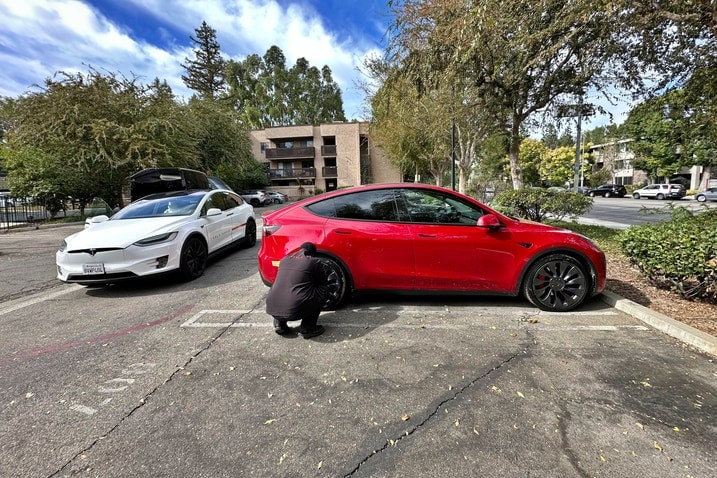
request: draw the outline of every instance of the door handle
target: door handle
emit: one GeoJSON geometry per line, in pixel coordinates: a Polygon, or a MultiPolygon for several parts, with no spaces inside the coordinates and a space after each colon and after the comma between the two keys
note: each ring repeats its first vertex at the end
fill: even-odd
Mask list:
{"type": "Polygon", "coordinates": [[[430,238],[435,238],[438,236],[434,234],[430,234],[420,233],[418,235],[419,237],[430,238]]]}
{"type": "Polygon", "coordinates": [[[332,231],[337,234],[347,235],[351,235],[353,233],[349,230],[344,230],[339,229],[332,231]]]}

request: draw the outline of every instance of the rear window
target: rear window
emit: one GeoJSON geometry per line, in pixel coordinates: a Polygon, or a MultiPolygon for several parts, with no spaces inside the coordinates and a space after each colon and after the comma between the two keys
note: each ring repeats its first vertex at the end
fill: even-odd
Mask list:
{"type": "Polygon", "coordinates": [[[379,221],[393,222],[401,220],[398,211],[393,190],[373,190],[354,193],[327,199],[306,206],[312,213],[325,217],[334,218],[379,221]]]}

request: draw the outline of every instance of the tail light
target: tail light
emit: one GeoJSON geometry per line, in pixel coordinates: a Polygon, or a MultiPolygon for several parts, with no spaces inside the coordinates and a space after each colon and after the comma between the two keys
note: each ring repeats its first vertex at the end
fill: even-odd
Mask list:
{"type": "Polygon", "coordinates": [[[264,225],[263,228],[263,237],[267,237],[271,235],[280,229],[281,225],[264,225]]]}

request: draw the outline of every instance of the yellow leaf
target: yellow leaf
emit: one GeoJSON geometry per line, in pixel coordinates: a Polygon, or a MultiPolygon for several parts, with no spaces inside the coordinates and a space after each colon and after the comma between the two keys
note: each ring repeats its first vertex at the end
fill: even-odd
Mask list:
{"type": "Polygon", "coordinates": [[[517,395],[521,398],[525,398],[525,397],[521,392],[517,392],[517,395]]]}
{"type": "Polygon", "coordinates": [[[661,446],[655,441],[653,446],[655,446],[653,447],[661,452],[663,452],[663,450],[661,446]]]}
{"type": "Polygon", "coordinates": [[[283,463],[283,462],[288,455],[286,454],[284,454],[280,457],[279,464],[283,463]]]}
{"type": "Polygon", "coordinates": [[[600,456],[600,460],[604,462],[606,462],[606,460],[601,454],[600,456]]]}
{"type": "Polygon", "coordinates": [[[401,419],[404,421],[408,421],[410,419],[410,415],[406,414],[402,415],[401,419]]]}
{"type": "Polygon", "coordinates": [[[324,461],[320,461],[318,464],[317,469],[321,469],[323,462],[324,461]]]}
{"type": "Polygon", "coordinates": [[[272,423],[276,421],[276,419],[270,419],[266,421],[265,420],[264,424],[267,425],[272,423]]]}
{"type": "Polygon", "coordinates": [[[642,430],[644,430],[644,426],[642,424],[638,423],[634,424],[642,430]]]}
{"type": "Polygon", "coordinates": [[[676,426],[674,428],[673,426],[673,431],[678,432],[680,432],[680,428],[676,426]]]}
{"type": "Polygon", "coordinates": [[[454,422],[454,424],[456,427],[460,426],[460,420],[458,419],[457,418],[454,422]]]}

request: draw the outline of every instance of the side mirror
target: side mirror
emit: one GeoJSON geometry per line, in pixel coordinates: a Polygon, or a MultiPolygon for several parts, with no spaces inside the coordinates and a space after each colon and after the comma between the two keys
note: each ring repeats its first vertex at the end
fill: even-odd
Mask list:
{"type": "Polygon", "coordinates": [[[95,224],[104,222],[110,219],[107,215],[97,215],[99,216],[94,216],[86,219],[85,222],[84,228],[87,229],[91,227],[95,224]]]}
{"type": "Polygon", "coordinates": [[[207,217],[212,216],[216,216],[221,214],[221,209],[217,208],[209,208],[206,214],[207,217]]]}
{"type": "Polygon", "coordinates": [[[503,226],[494,214],[485,214],[478,218],[477,222],[477,226],[490,229],[497,229],[503,226]]]}

